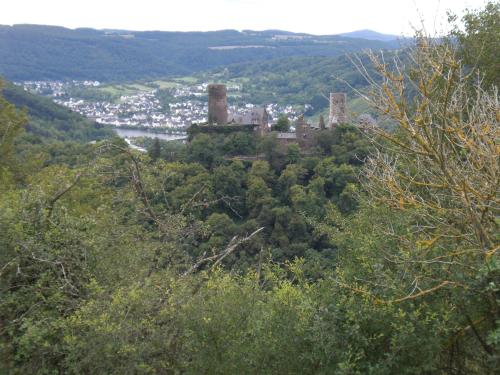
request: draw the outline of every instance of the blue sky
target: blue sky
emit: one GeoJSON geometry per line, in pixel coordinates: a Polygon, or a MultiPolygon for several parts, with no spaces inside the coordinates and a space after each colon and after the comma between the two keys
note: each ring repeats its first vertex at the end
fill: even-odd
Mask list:
{"type": "Polygon", "coordinates": [[[204,31],[226,29],[251,29],[255,30],[276,29],[317,34],[333,34],[362,29],[372,29],[380,32],[401,35],[413,35],[412,28],[421,26],[420,19],[425,19],[425,27],[430,34],[446,32],[446,10],[450,9],[459,15],[465,7],[476,9],[485,5],[485,0],[343,0],[146,0],[7,0],[3,5],[0,14],[0,24],[27,23],[57,25],[73,28],[80,27],[138,30],[204,31]]]}

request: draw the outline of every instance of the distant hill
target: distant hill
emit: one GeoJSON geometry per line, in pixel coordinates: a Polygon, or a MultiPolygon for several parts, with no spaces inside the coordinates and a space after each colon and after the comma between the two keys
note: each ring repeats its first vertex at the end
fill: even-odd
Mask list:
{"type": "MultiPolygon", "coordinates": [[[[347,56],[338,57],[295,57],[279,59],[263,62],[256,62],[232,65],[222,68],[215,69],[204,76],[200,73],[200,79],[206,81],[211,80],[223,82],[236,82],[242,87],[242,94],[237,98],[229,98],[234,104],[252,103],[262,105],[270,103],[276,103],[284,105],[304,104],[308,103],[314,106],[305,115],[310,116],[316,115],[327,109],[329,104],[328,97],[330,92],[346,92],[351,99],[355,97],[352,87],[362,90],[368,86],[367,82],[357,70],[347,56]]],[[[373,72],[372,66],[365,55],[359,55],[369,72],[373,72]]]]}
{"type": "Polygon", "coordinates": [[[33,143],[41,143],[55,141],[71,141],[88,142],[93,140],[97,140],[113,136],[114,132],[108,128],[104,128],[98,124],[89,120],[83,116],[55,103],[50,99],[27,92],[23,88],[7,82],[3,88],[2,93],[6,100],[20,108],[25,109],[29,116],[28,124],[26,128],[28,140],[33,143]]]}
{"type": "Polygon", "coordinates": [[[387,34],[383,34],[372,30],[365,29],[363,30],[359,30],[351,32],[340,34],[338,35],[349,38],[364,39],[368,40],[377,41],[392,42],[403,38],[400,36],[387,34]]]}
{"type": "Polygon", "coordinates": [[[156,31],[140,32],[121,30],[69,29],[61,27],[32,25],[15,25],[13,26],[0,26],[0,74],[11,80],[75,80],[96,79],[102,81],[134,80],[177,75],[188,75],[196,72],[236,63],[259,61],[296,56],[306,56],[333,57],[367,48],[380,49],[391,49],[400,47],[396,41],[370,40],[335,35],[317,36],[276,30],[258,31],[247,30],[243,31],[227,30],[208,32],[160,32],[156,31]]]}

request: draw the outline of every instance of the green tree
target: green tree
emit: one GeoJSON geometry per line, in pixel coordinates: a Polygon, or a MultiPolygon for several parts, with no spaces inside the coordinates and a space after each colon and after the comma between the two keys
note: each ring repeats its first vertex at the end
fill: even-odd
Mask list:
{"type": "Polygon", "coordinates": [[[335,162],[339,164],[362,165],[369,154],[373,149],[369,140],[357,126],[343,124],[345,125],[336,126],[333,130],[333,143],[330,150],[331,154],[335,159],[335,162]]]}
{"type": "Polygon", "coordinates": [[[273,130],[281,132],[288,132],[290,128],[290,121],[286,115],[282,114],[281,114],[278,119],[276,124],[273,126],[273,130]]]}
{"type": "Polygon", "coordinates": [[[285,157],[285,153],[282,148],[278,142],[275,132],[262,137],[260,141],[258,146],[258,150],[265,155],[266,160],[276,173],[279,173],[286,164],[285,157]]]}
{"type": "Polygon", "coordinates": [[[14,140],[22,131],[27,119],[25,114],[17,109],[16,107],[5,100],[1,94],[3,84],[0,80],[0,185],[5,186],[9,178],[17,169],[17,163],[14,152],[14,140]]]}
{"type": "Polygon", "coordinates": [[[249,176],[247,183],[246,203],[250,213],[250,217],[257,217],[261,211],[264,206],[271,206],[273,202],[272,193],[271,189],[267,185],[263,178],[256,176],[249,176]]]}
{"type": "Polygon", "coordinates": [[[225,154],[230,155],[254,155],[256,151],[256,138],[253,133],[243,132],[237,132],[229,135],[225,137],[224,142],[222,148],[225,154]]]}
{"type": "Polygon", "coordinates": [[[300,149],[298,145],[298,144],[293,143],[288,145],[287,150],[286,157],[286,161],[288,164],[292,164],[297,163],[300,159],[300,149]]]}
{"type": "Polygon", "coordinates": [[[149,155],[153,161],[156,161],[161,155],[161,147],[160,142],[158,138],[155,138],[153,144],[150,149],[149,151],[149,155]]]}
{"type": "Polygon", "coordinates": [[[190,161],[197,162],[209,168],[213,167],[219,158],[219,154],[217,150],[216,144],[212,137],[206,134],[197,134],[194,138],[190,143],[188,150],[188,160],[190,161]]]}
{"type": "Polygon", "coordinates": [[[278,184],[280,189],[280,196],[284,201],[288,202],[290,196],[290,192],[293,185],[302,184],[306,175],[306,170],[299,165],[295,164],[288,164],[282,172],[278,180],[278,184]]]}
{"type": "Polygon", "coordinates": [[[353,212],[357,208],[358,204],[357,198],[359,193],[359,189],[357,185],[352,183],[348,183],[344,188],[339,196],[338,203],[339,210],[343,213],[349,213],[353,212]]]}
{"type": "Polygon", "coordinates": [[[348,183],[357,183],[357,172],[354,166],[343,164],[338,166],[332,162],[335,158],[325,158],[316,166],[315,170],[316,174],[324,179],[325,183],[325,190],[327,197],[337,199],[348,183]]]}
{"type": "Polygon", "coordinates": [[[262,178],[268,186],[272,187],[276,181],[275,182],[276,178],[267,161],[263,160],[258,160],[253,162],[250,170],[248,173],[249,176],[253,176],[262,178]]]}
{"type": "Polygon", "coordinates": [[[377,302],[395,304],[412,313],[419,311],[436,316],[441,323],[433,322],[442,333],[445,343],[435,342],[439,355],[448,365],[450,373],[494,374],[499,365],[500,349],[498,337],[500,317],[497,301],[500,277],[497,209],[499,201],[497,183],[500,168],[498,154],[498,91],[483,89],[474,76],[467,74],[452,45],[438,42],[420,35],[409,59],[414,65],[403,70],[404,62],[396,60],[396,71],[375,55],[370,55],[382,81],[372,86],[370,103],[399,125],[396,134],[377,127],[372,135],[386,140],[386,147],[371,156],[362,172],[368,181],[363,187],[367,194],[368,204],[376,215],[364,213],[375,221],[370,236],[379,236],[378,240],[360,250],[363,245],[355,246],[351,267],[356,269],[345,283],[377,302]],[[361,289],[356,279],[356,272],[365,276],[361,289]],[[367,256],[381,256],[367,261],[367,256]],[[460,359],[454,355],[459,347],[460,359]],[[378,267],[385,272],[374,271],[378,267]]]}
{"type": "Polygon", "coordinates": [[[243,165],[239,162],[234,162],[227,166],[220,166],[214,169],[212,173],[213,177],[213,189],[215,194],[218,199],[218,206],[225,210],[228,214],[235,215],[241,218],[244,213],[245,203],[244,201],[245,193],[243,186],[245,179],[243,165]]]}
{"type": "Polygon", "coordinates": [[[496,86],[500,87],[500,78],[498,73],[500,70],[500,62],[498,56],[500,45],[499,37],[500,33],[500,3],[497,1],[489,1],[483,9],[472,11],[468,10],[462,18],[463,29],[456,24],[457,16],[450,15],[450,22],[455,22],[455,26],[452,32],[452,37],[457,37],[460,44],[460,54],[464,62],[470,66],[478,69],[480,74],[484,76],[484,87],[496,86]]]}

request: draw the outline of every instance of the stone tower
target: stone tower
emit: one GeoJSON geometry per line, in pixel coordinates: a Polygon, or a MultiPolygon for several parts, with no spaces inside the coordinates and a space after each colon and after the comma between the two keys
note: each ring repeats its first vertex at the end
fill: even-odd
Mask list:
{"type": "Polygon", "coordinates": [[[347,122],[346,107],[346,93],[330,93],[330,109],[328,126],[331,130],[335,126],[339,124],[345,123],[347,122]]]}
{"type": "Polygon", "coordinates": [[[208,87],[208,122],[211,126],[213,124],[222,125],[226,125],[228,121],[227,93],[226,86],[222,84],[209,84],[208,87]]]}

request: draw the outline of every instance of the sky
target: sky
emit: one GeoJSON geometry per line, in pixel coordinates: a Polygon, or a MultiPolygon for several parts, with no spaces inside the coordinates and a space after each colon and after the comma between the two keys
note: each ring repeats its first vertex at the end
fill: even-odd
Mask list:
{"type": "Polygon", "coordinates": [[[0,24],[9,25],[21,23],[55,25],[72,28],[85,27],[104,29],[181,31],[204,31],[228,29],[242,30],[246,29],[257,30],[275,29],[314,34],[335,34],[363,29],[370,29],[384,33],[398,35],[413,35],[413,29],[422,27],[421,19],[425,20],[425,30],[432,35],[446,33],[446,11],[450,10],[459,16],[465,8],[476,9],[484,6],[486,0],[288,0],[4,0],[0,14],[0,24]]]}

